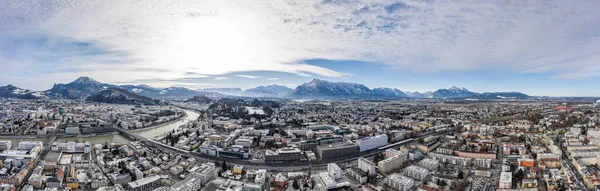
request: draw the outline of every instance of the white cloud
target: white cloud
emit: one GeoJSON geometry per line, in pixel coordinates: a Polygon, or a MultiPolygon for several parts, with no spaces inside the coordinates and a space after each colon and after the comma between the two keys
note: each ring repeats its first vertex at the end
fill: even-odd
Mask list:
{"type": "Polygon", "coordinates": [[[228,79],[228,77],[215,77],[215,80],[224,80],[228,79]]]}
{"type": "Polygon", "coordinates": [[[264,79],[274,81],[279,80],[279,78],[266,78],[264,79]]]}
{"type": "MultiPolygon", "coordinates": [[[[556,78],[576,79],[600,76],[600,63],[597,58],[600,53],[600,13],[596,8],[600,6],[600,1],[585,1],[567,2],[559,0],[539,2],[523,1],[374,1],[278,1],[179,1],[169,0],[153,2],[145,1],[114,0],[66,2],[0,1],[0,65],[12,73],[45,73],[49,76],[77,72],[76,77],[85,72],[108,82],[160,77],[168,79],[186,77],[189,72],[201,78],[235,72],[266,71],[286,72],[306,77],[315,75],[329,77],[345,77],[349,74],[301,62],[307,59],[355,60],[387,65],[398,69],[421,72],[496,70],[532,73],[551,73],[556,78]],[[79,41],[90,45],[76,46],[79,41]],[[154,69],[140,71],[135,68],[154,69]]],[[[24,79],[12,74],[9,79],[24,79]]]]}
{"type": "Polygon", "coordinates": [[[302,73],[296,73],[296,75],[303,77],[311,77],[311,75],[310,74],[302,73]]]}
{"type": "Polygon", "coordinates": [[[234,76],[242,78],[254,79],[263,78],[262,76],[247,75],[234,75],[234,76]]]}

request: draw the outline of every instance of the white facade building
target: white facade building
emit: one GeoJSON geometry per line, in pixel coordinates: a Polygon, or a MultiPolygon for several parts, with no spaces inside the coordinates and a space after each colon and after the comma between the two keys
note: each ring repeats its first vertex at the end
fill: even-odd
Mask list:
{"type": "Polygon", "coordinates": [[[511,172],[502,172],[500,176],[499,184],[499,188],[502,189],[511,189],[512,185],[512,176],[511,172]]]}
{"type": "Polygon", "coordinates": [[[340,179],[342,175],[341,169],[337,164],[333,163],[328,163],[327,167],[329,176],[330,176],[335,179],[340,179]]]}
{"type": "Polygon", "coordinates": [[[10,150],[12,147],[12,142],[8,140],[0,140],[0,151],[6,150],[10,150]]]}
{"type": "Polygon", "coordinates": [[[62,143],[54,142],[51,147],[52,151],[60,151],[70,153],[89,153],[91,150],[91,145],[89,142],[81,143],[76,143],[72,141],[70,141],[66,143],[62,143]]]}
{"type": "Polygon", "coordinates": [[[412,165],[407,167],[406,167],[403,172],[404,175],[417,180],[422,180],[428,176],[429,174],[429,170],[426,169],[418,166],[412,165]]]}
{"type": "Polygon", "coordinates": [[[22,141],[18,143],[18,149],[21,150],[30,150],[36,147],[37,146],[39,146],[43,148],[43,143],[38,141],[22,141]]]}
{"type": "Polygon", "coordinates": [[[414,185],[414,183],[415,181],[410,178],[401,175],[396,173],[389,175],[386,182],[390,187],[402,191],[407,191],[411,189],[414,185]]]}
{"type": "Polygon", "coordinates": [[[371,176],[376,174],[376,168],[375,164],[367,159],[360,157],[358,160],[358,169],[362,170],[363,172],[367,173],[368,176],[371,176]]]}
{"type": "Polygon", "coordinates": [[[359,151],[361,152],[370,150],[375,149],[379,147],[384,146],[388,144],[388,139],[387,135],[383,134],[381,135],[379,135],[371,137],[367,137],[356,141],[356,142],[359,147],[359,151]]]}

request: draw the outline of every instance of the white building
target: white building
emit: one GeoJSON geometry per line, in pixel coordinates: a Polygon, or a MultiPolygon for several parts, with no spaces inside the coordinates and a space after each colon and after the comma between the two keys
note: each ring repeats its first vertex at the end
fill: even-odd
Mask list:
{"type": "Polygon", "coordinates": [[[60,151],[70,153],[89,153],[91,150],[91,145],[89,142],[81,143],[76,143],[72,141],[70,141],[66,143],[62,143],[54,142],[51,147],[52,151],[60,151]]]}
{"type": "Polygon", "coordinates": [[[417,180],[422,180],[428,176],[429,174],[429,170],[426,169],[418,166],[412,165],[407,167],[406,167],[403,172],[404,175],[417,180]]]}
{"type": "Polygon", "coordinates": [[[414,180],[405,176],[399,175],[401,174],[394,173],[387,177],[387,179],[386,183],[391,187],[398,190],[403,191],[407,191],[411,189],[414,185],[414,180]]]}
{"type": "Polygon", "coordinates": [[[359,152],[361,152],[378,148],[379,147],[384,146],[388,144],[388,139],[387,135],[384,134],[380,134],[382,135],[379,135],[371,137],[367,137],[356,141],[356,142],[359,147],[359,152]]]}
{"type": "Polygon", "coordinates": [[[499,183],[499,188],[502,189],[511,189],[512,185],[512,174],[509,172],[501,172],[499,183]]]}
{"type": "Polygon", "coordinates": [[[371,176],[376,174],[376,168],[375,164],[367,159],[360,157],[358,160],[358,169],[362,170],[362,171],[367,173],[368,176],[371,176]]]}
{"type": "Polygon", "coordinates": [[[190,173],[187,178],[175,184],[170,187],[172,191],[196,191],[200,189],[204,183],[201,181],[202,177],[203,176],[196,172],[192,172],[194,173],[190,173]]]}
{"type": "Polygon", "coordinates": [[[255,182],[256,183],[262,185],[264,185],[266,178],[266,172],[268,172],[264,169],[260,169],[256,171],[255,182]]]}
{"type": "Polygon", "coordinates": [[[426,158],[422,160],[418,163],[418,165],[427,169],[431,171],[436,171],[438,169],[439,165],[439,161],[433,159],[426,158]]]}
{"type": "Polygon", "coordinates": [[[203,185],[205,184],[212,179],[217,176],[217,170],[214,163],[203,163],[195,172],[199,173],[198,174],[198,179],[203,185]]]}
{"type": "Polygon", "coordinates": [[[342,175],[341,173],[341,169],[337,164],[333,163],[328,163],[327,167],[329,176],[330,176],[334,179],[340,179],[342,175]]]}
{"type": "Polygon", "coordinates": [[[145,178],[131,182],[127,183],[128,187],[128,190],[135,191],[143,191],[152,190],[157,187],[158,187],[159,181],[161,178],[160,176],[156,175],[154,176],[153,176],[145,178]]]}
{"type": "Polygon", "coordinates": [[[0,140],[0,151],[6,150],[10,150],[12,147],[12,142],[8,140],[0,140]]]}
{"type": "Polygon", "coordinates": [[[68,134],[79,134],[80,132],[80,131],[79,127],[73,126],[69,127],[66,127],[65,129],[65,133],[68,134]]]}
{"type": "MultiPolygon", "coordinates": [[[[408,153],[399,151],[397,152],[393,152],[397,154],[395,155],[389,155],[390,157],[378,162],[377,165],[380,172],[385,173],[386,173],[393,170],[398,168],[405,164],[408,160],[408,153]]],[[[394,150],[393,149],[389,149],[387,150],[386,151],[386,158],[388,155],[388,153],[392,153],[390,150],[394,150]]]]}
{"type": "Polygon", "coordinates": [[[235,145],[239,145],[244,147],[247,148],[251,147],[253,144],[253,140],[249,137],[241,137],[239,138],[234,141],[235,145]]]}
{"type": "Polygon", "coordinates": [[[22,141],[18,143],[18,149],[21,150],[30,150],[36,147],[37,146],[39,146],[43,148],[43,144],[42,142],[34,141],[22,141]]]}

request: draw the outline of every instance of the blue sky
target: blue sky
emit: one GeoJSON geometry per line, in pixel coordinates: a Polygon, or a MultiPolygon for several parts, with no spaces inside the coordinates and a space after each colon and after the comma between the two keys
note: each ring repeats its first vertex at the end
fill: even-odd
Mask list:
{"type": "Polygon", "coordinates": [[[600,89],[596,87],[600,74],[600,26],[599,1],[422,1],[412,0],[346,1],[232,1],[83,1],[77,2],[55,1],[0,1],[0,84],[11,84],[24,88],[39,90],[49,89],[53,83],[66,83],[80,76],[88,76],[104,82],[119,84],[147,84],[160,87],[183,86],[190,88],[239,87],[244,89],[260,85],[279,84],[293,87],[309,81],[313,78],[361,83],[371,87],[392,87],[407,91],[428,91],[457,86],[480,92],[501,91],[518,91],[533,95],[564,96],[600,96],[600,89]]]}

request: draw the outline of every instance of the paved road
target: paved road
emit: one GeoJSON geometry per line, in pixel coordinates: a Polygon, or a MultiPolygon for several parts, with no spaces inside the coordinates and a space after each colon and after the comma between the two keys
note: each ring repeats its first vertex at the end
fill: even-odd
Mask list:
{"type": "MultiPolygon", "coordinates": [[[[205,155],[201,153],[187,151],[173,147],[141,136],[129,131],[119,128],[114,128],[119,132],[131,138],[142,142],[148,145],[158,149],[164,152],[174,152],[189,158],[192,157],[199,161],[206,162],[219,162],[224,161],[230,165],[242,165],[246,168],[251,169],[264,169],[272,171],[283,171],[287,172],[292,171],[299,171],[308,170],[310,165],[309,162],[277,163],[268,163],[235,159],[229,159],[205,155]]],[[[374,148],[374,150],[358,153],[354,155],[332,160],[313,162],[312,164],[313,168],[325,166],[329,163],[343,163],[356,160],[360,157],[370,157],[382,151],[374,148]]],[[[415,138],[417,140],[422,137],[427,136],[438,135],[446,132],[438,132],[434,133],[428,133],[415,138]]],[[[401,146],[414,142],[410,141],[390,148],[398,149],[401,146]]]]}
{"type": "Polygon", "coordinates": [[[43,144],[43,147],[41,152],[38,156],[31,164],[31,169],[30,169],[22,180],[22,184],[18,185],[19,190],[20,190],[27,184],[28,180],[40,161],[40,160],[44,159],[50,150],[51,148],[52,143],[55,142],[58,136],[58,130],[54,132],[53,132],[43,144]]]}
{"type": "Polygon", "coordinates": [[[563,143],[559,136],[557,136],[559,140],[559,147],[561,148],[563,157],[563,161],[562,159],[561,161],[563,165],[566,164],[566,165],[573,174],[576,179],[576,181],[575,183],[583,190],[588,190],[584,183],[582,182],[584,182],[582,178],[578,172],[574,170],[577,169],[572,165],[570,161],[568,161],[569,157],[568,158],[566,147],[563,146],[563,143]]]}

